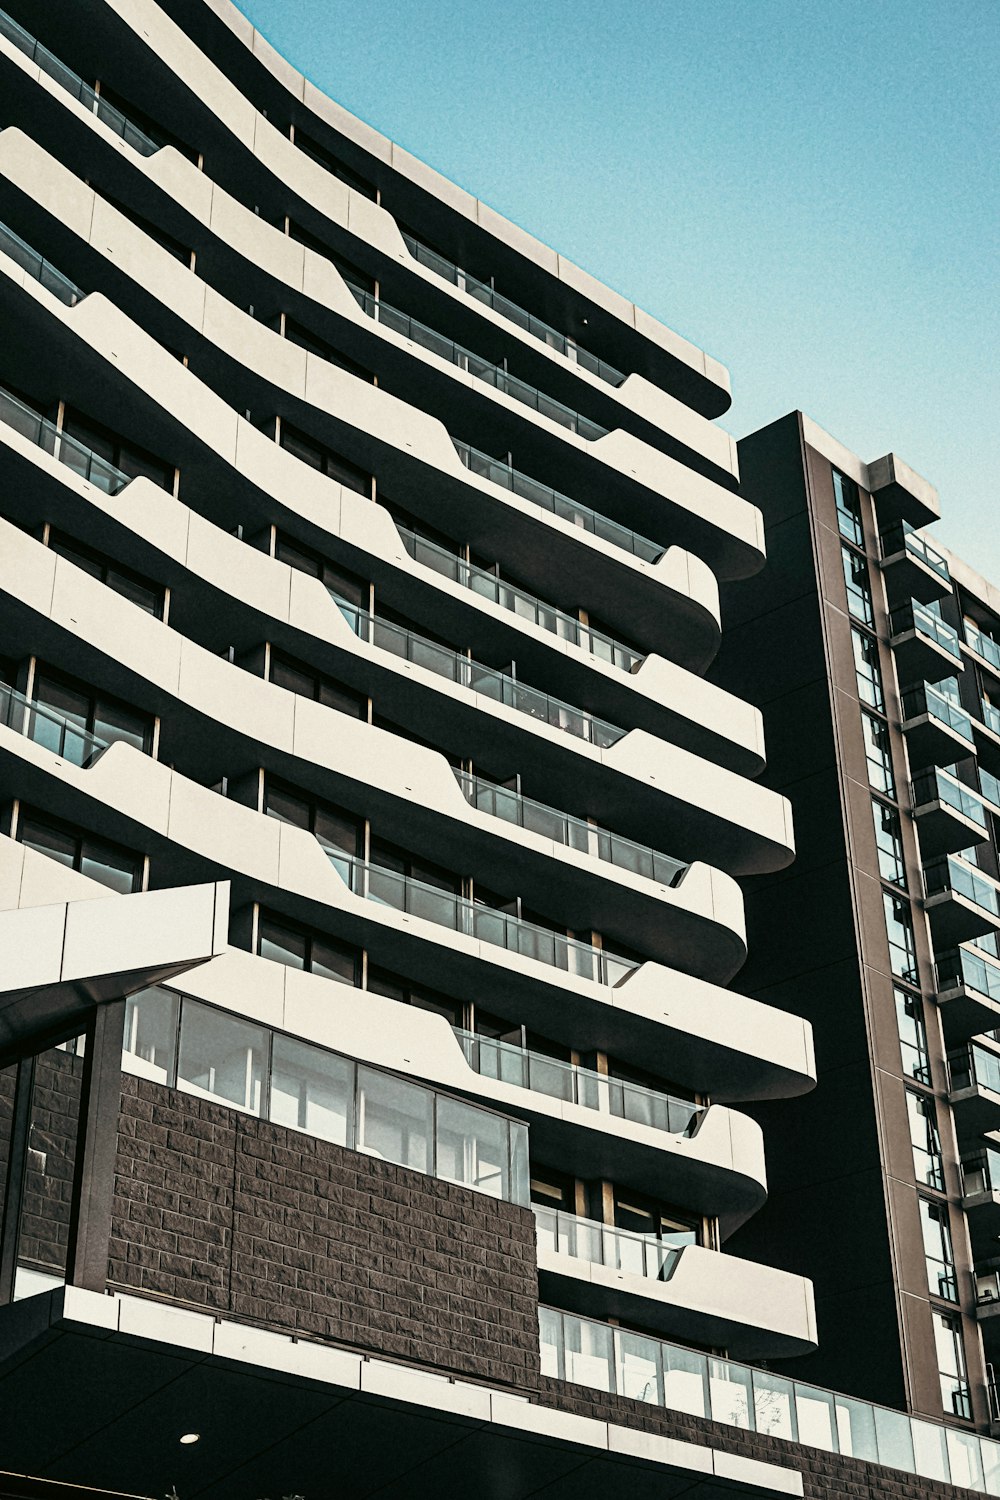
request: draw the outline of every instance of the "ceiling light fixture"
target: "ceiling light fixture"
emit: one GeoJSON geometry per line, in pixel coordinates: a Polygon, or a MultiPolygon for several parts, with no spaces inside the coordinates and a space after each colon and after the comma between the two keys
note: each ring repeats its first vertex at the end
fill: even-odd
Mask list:
{"type": "Polygon", "coordinates": [[[191,1445],[197,1443],[200,1439],[200,1433],[190,1432],[182,1435],[178,1441],[183,1445],[191,1445]]]}

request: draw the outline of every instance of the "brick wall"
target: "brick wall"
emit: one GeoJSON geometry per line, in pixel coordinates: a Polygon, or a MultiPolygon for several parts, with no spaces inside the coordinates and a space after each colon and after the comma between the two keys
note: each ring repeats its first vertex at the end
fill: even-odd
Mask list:
{"type": "Polygon", "coordinates": [[[145,1080],[124,1076],[109,1280],[118,1286],[191,1302],[273,1327],[524,1389],[538,1381],[537,1285],[534,1222],[530,1211],[236,1112],[145,1080]]]}
{"type": "Polygon", "coordinates": [[[16,1080],[16,1066],[13,1065],[0,1070],[0,1223],[2,1220],[9,1155],[9,1148],[12,1125],[14,1096],[16,1080]]]}
{"type": "Polygon", "coordinates": [[[542,1376],[538,1396],[540,1404],[700,1445],[708,1445],[755,1459],[778,1464],[802,1473],[804,1500],[892,1500],[970,1500],[970,1490],[905,1474],[900,1471],[834,1454],[678,1412],[665,1410],[630,1398],[605,1393],[542,1376]]]}
{"type": "Polygon", "coordinates": [[[18,1261],[59,1275],[65,1270],[68,1246],[79,1113],[84,1058],[54,1049],[39,1056],[36,1063],[31,1112],[31,1128],[25,1173],[18,1261]]]}

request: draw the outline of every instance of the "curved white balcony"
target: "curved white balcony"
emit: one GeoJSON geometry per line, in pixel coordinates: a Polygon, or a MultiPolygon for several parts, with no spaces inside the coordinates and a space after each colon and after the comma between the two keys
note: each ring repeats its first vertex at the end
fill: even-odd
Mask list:
{"type": "Polygon", "coordinates": [[[725,1349],[735,1358],[781,1358],[812,1352],[818,1343],[811,1283],[803,1277],[696,1245],[671,1246],[652,1235],[636,1234],[560,1211],[536,1206],[540,1300],[586,1316],[635,1324],[664,1336],[725,1349]]]}
{"type": "MultiPolygon", "coordinates": [[[[496,756],[501,746],[515,764],[530,755],[535,786],[546,800],[564,796],[567,767],[572,765],[580,796],[589,795],[626,837],[637,835],[675,846],[677,857],[706,853],[730,872],[787,864],[792,845],[787,804],[783,798],[683,749],[633,730],[606,750],[528,716],[382,649],[360,642],[320,582],[297,573],[210,527],[202,535],[223,549],[208,565],[226,597],[265,602],[270,624],[254,628],[250,639],[282,639],[281,618],[297,620],[307,639],[326,641],[340,663],[356,662],[357,686],[368,689],[396,720],[420,719],[433,701],[441,730],[475,758],[496,756]],[[231,556],[237,570],[214,571],[231,556]]],[[[155,682],[166,713],[164,693],[187,704],[184,713],[207,716],[213,738],[244,737],[238,758],[246,759],[245,740],[270,739],[280,759],[288,753],[323,764],[329,752],[312,737],[332,712],[253,678],[156,621],[143,618],[130,626],[135,609],[70,569],[62,572],[71,593],[82,589],[90,604],[75,600],[68,619],[86,607],[89,629],[65,624],[122,684],[111,688],[127,699],[137,691],[137,679],[155,682]],[[120,627],[129,637],[125,646],[108,632],[124,608],[120,627]],[[303,746],[299,752],[285,740],[293,718],[303,746]],[[183,657],[185,682],[178,686],[183,657]]],[[[145,488],[150,502],[134,520],[169,535],[170,503],[154,485],[137,480],[129,488],[130,503],[145,488]]],[[[35,605],[24,592],[22,603],[55,621],[43,582],[29,570],[12,588],[34,591],[35,605]]],[[[21,443],[28,456],[72,488],[75,477],[32,445],[21,443]]],[[[35,548],[45,569],[44,551],[5,522],[11,546],[35,548]]],[[[23,653],[46,653],[41,638],[24,638],[23,653]]],[[[174,533],[167,545],[191,556],[191,546],[174,533]]],[[[225,602],[216,591],[212,607],[225,602]]]]}
{"type": "MultiPolygon", "coordinates": [[[[439,283],[441,277],[414,257],[389,213],[343,183],[298,150],[234,84],[229,68],[258,65],[270,68],[287,100],[278,110],[308,127],[312,117],[322,135],[330,128],[361,146],[370,160],[407,180],[409,202],[415,189],[428,193],[434,214],[458,214],[464,233],[490,237],[520,280],[526,274],[548,301],[554,295],[573,319],[585,308],[584,320],[610,333],[616,345],[631,344],[663,385],[680,393],[689,407],[715,417],[730,405],[728,371],[700,350],[440,176],[321,94],[257,36],[251,43],[252,57],[238,44],[223,69],[168,18],[169,6],[108,7],[109,51],[124,78],[135,68],[167,75],[177,118],[194,115],[187,130],[211,136],[216,150],[225,150],[225,142],[244,152],[243,171],[275,176],[336,224],[347,227],[349,208],[352,232],[404,263],[412,277],[439,283]]],[[[512,338],[531,337],[522,322],[463,295],[470,312],[497,322],[512,338]]],[[[233,10],[240,42],[250,41],[243,17],[233,10]]],[[[74,38],[73,17],[67,15],[63,30],[71,47],[74,38]]],[[[551,349],[549,357],[566,366],[566,353],[551,349]]],[[[569,366],[578,379],[589,374],[576,363],[569,366]]],[[[618,397],[629,405],[630,390],[618,397]]]]}
{"type": "Polygon", "coordinates": [[[0,779],[6,793],[88,827],[97,814],[102,829],[125,845],[151,853],[160,881],[171,883],[223,874],[234,879],[238,902],[255,900],[374,950],[377,961],[458,996],[472,992],[483,1005],[521,1006],[538,1030],[585,1050],[610,1047],[625,1060],[690,1079],[691,1086],[730,1099],[798,1093],[813,1086],[815,1076],[809,1027],[799,1020],[656,963],[609,969],[596,950],[515,924],[493,932],[488,913],[482,935],[454,930],[451,907],[438,891],[435,906],[413,910],[406,888],[393,906],[382,889],[354,894],[312,835],[260,815],[190,781],[125,744],[112,745],[85,769],[17,729],[0,728],[0,779]]]}

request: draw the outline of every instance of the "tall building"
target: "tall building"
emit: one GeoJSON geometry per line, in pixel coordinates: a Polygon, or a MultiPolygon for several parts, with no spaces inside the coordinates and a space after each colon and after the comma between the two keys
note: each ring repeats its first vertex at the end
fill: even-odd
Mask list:
{"type": "Polygon", "coordinates": [[[749,1107],[772,1100],[779,1123],[815,1082],[809,1019],[726,988],[747,955],[741,882],[776,878],[794,856],[788,799],[765,783],[760,711],[706,676],[721,641],[719,586],[758,574],[765,561],[761,510],[740,495],[735,444],[714,422],[730,402],[724,368],[318,94],[223,0],[83,0],[68,8],[11,0],[0,18],[0,619],[0,1122],[0,1494],[48,1494],[41,1481],[150,1496],[497,1495],[799,1496],[1000,1493],[1000,1446],[971,1430],[842,1396],[764,1368],[816,1348],[812,1287],[790,1256],[734,1255],[729,1243],[766,1199],[763,1135],[749,1107]]]}
{"type": "MultiPolygon", "coordinates": [[[[723,595],[728,630],[717,672],[763,706],[769,754],[766,782],[792,802],[800,847],[794,869],[746,882],[750,959],[738,982],[749,994],[807,1018],[815,1029],[819,1085],[809,1100],[789,1100],[769,1139],[770,1202],[736,1239],[743,1251],[806,1270],[815,1282],[819,1348],[795,1364],[795,1373],[927,1417],[987,1433],[996,1419],[991,1368],[996,1351],[1000,1220],[993,1187],[1000,1116],[1000,1050],[991,1034],[998,1023],[1000,906],[996,830],[1000,809],[1000,643],[1000,594],[921,530],[939,517],[936,493],[894,454],[867,465],[800,413],[793,413],[739,443],[744,491],[764,512],[769,563],[764,579],[723,595]]],[[[756,1112],[766,1127],[779,1119],[766,1105],[756,1112]]]]}

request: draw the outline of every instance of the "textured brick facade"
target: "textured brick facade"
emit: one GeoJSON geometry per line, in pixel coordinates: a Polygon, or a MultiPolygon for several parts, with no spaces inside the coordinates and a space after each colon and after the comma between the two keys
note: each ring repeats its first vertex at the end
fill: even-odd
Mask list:
{"type": "Polygon", "coordinates": [[[574,1385],[549,1377],[542,1377],[538,1398],[540,1404],[699,1445],[708,1445],[754,1459],[777,1464],[802,1473],[804,1500],[969,1500],[970,1490],[910,1475],[902,1472],[678,1412],[655,1407],[643,1402],[574,1385]]]}
{"type": "Polygon", "coordinates": [[[13,1115],[13,1108],[16,1079],[16,1066],[10,1066],[0,1070],[0,1222],[2,1222],[13,1115]]]}
{"type": "Polygon", "coordinates": [[[123,1086],[109,1280],[115,1285],[193,1303],[267,1325],[522,1389],[535,1387],[538,1379],[537,1274],[532,1212],[128,1075],[123,1086]]]}
{"type": "Polygon", "coordinates": [[[84,1061],[71,1053],[52,1049],[37,1058],[32,1096],[31,1125],[25,1170],[18,1260],[40,1270],[60,1274],[65,1270],[69,1240],[75,1162],[84,1061]]]}

